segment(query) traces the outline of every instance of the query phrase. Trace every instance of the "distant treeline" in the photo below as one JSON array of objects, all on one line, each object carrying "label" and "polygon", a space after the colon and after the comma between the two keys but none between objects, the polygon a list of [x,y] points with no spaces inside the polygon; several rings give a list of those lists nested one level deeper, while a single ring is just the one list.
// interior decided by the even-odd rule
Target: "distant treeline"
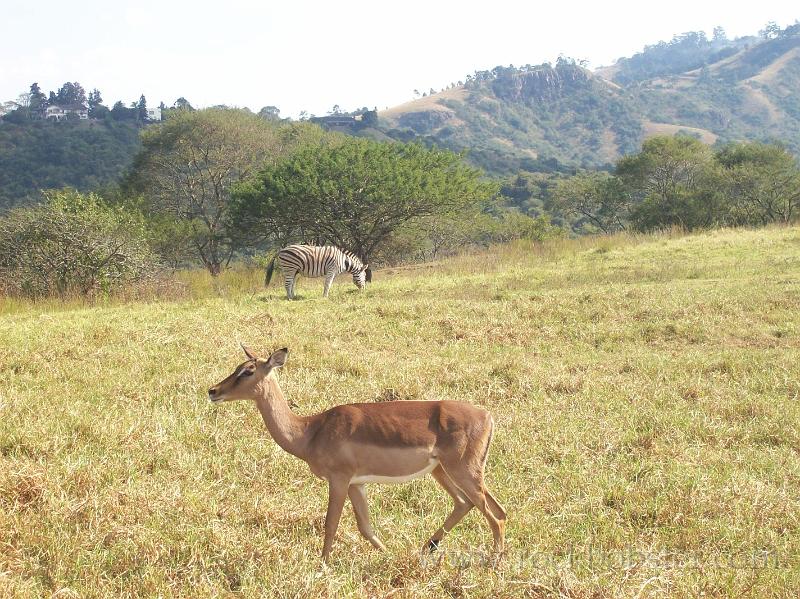
[{"label": "distant treeline", "polygon": [[798,220],[800,208],[800,169],[796,158],[781,145],[754,142],[730,144],[714,150],[691,136],[680,135],[673,137],[656,137],[646,141],[640,152],[623,158],[617,163],[612,173],[586,172],[558,181],[550,192],[551,207],[572,217],[577,230],[588,232],[611,232],[622,230],[650,231],[674,227],[691,230],[723,226],[760,226],[772,223],[788,224]]},{"label": "distant treeline", "polygon": [[8,294],[36,297],[52,295],[97,295],[135,284],[177,268],[201,264],[215,277],[235,259],[259,256],[289,242],[332,244],[355,251],[365,263],[384,264],[431,258],[472,245],[483,245],[520,238],[540,239],[560,233],[543,217],[535,218],[506,205],[497,192],[500,186],[452,152],[416,144],[385,143],[328,132],[311,123],[268,120],[240,109],[179,110],[165,121],[142,130],[141,146],[125,179],[101,194],[84,194],[72,190],[46,191],[44,203],[13,209],[0,219],[0,288]]}]

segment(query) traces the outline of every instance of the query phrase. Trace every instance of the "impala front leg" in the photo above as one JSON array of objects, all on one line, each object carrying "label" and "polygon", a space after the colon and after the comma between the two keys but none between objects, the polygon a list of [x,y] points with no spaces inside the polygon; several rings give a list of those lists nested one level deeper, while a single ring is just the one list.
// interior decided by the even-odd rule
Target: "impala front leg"
[{"label": "impala front leg", "polygon": [[327,562],[335,536],[349,487],[349,478],[345,480],[335,479],[329,480],[329,494],[328,505],[325,522],[325,534],[322,555],[323,561]]}]

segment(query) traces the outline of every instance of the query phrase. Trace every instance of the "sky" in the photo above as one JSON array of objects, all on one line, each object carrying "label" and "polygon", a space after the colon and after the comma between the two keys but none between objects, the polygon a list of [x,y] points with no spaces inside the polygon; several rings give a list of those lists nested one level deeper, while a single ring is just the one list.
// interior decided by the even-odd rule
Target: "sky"
[{"label": "sky", "polygon": [[79,81],[87,91],[98,87],[108,107],[121,98],[127,105],[144,93],[150,105],[186,97],[196,108],[221,104],[257,109],[276,105],[284,116],[296,117],[302,111],[318,115],[327,114],[335,104],[348,111],[364,106],[381,109],[414,99],[414,90],[440,89],[472,72],[509,64],[520,65],[554,61],[560,54],[588,61],[594,69],[679,33],[724,27],[730,38],[754,34],[771,20],[784,27],[800,17],[797,2],[766,0],[738,5],[730,1],[674,0],[667,2],[612,0],[601,2],[548,2],[409,0],[394,2],[340,0],[336,2],[224,0],[110,2],[85,0],[79,3],[50,0],[3,0],[0,10],[0,102],[14,99],[36,81],[44,91],[56,90],[66,81]]}]

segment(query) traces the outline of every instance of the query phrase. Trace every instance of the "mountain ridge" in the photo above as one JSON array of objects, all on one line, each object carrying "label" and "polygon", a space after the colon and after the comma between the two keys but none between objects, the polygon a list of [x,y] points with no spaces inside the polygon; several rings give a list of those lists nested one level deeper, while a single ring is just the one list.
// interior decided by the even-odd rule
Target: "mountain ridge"
[{"label": "mountain ridge", "polygon": [[470,76],[464,84],[380,112],[377,131],[363,133],[405,140],[416,138],[455,150],[468,150],[472,161],[496,174],[567,167],[603,168],[636,148],[651,135],[685,133],[710,144],[741,140],[780,141],[800,153],[800,25],[796,24],[774,33],[772,38],[705,39],[702,32],[677,35],[672,42],[648,46],[643,52],[591,72],[575,61],[561,57],[554,66],[548,63],[522,67],[499,67]]}]

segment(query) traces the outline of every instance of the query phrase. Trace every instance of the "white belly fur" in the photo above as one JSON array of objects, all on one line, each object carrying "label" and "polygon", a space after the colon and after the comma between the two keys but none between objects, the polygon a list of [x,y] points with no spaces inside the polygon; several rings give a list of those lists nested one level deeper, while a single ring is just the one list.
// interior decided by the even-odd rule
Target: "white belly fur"
[{"label": "white belly fur", "polygon": [[351,479],[350,484],[380,483],[383,484],[395,484],[407,482],[424,476],[428,474],[439,464],[439,460],[431,457],[428,466],[418,472],[403,476],[394,477],[390,476],[370,475],[362,475],[356,476]]}]

